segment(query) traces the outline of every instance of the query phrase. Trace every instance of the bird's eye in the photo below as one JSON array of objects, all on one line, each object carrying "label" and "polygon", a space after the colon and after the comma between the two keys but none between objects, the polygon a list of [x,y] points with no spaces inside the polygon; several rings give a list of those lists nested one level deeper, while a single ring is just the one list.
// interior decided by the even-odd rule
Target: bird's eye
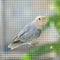
[{"label": "bird's eye", "polygon": [[42,20],[40,18],[37,19]]}]

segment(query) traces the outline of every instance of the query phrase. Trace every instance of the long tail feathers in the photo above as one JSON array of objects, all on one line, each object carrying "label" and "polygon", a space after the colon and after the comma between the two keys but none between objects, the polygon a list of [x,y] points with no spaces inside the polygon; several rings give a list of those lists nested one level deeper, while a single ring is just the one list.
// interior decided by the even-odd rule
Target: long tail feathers
[{"label": "long tail feathers", "polygon": [[12,48],[10,49],[12,50],[20,46],[23,42],[17,39],[19,38],[16,36],[13,38],[13,42],[8,45],[8,48]]},{"label": "long tail feathers", "polygon": [[16,40],[18,41],[15,41],[9,44],[8,48],[12,48],[10,49],[12,50],[18,47],[23,43],[19,41],[21,40]]},{"label": "long tail feathers", "polygon": [[13,42],[12,42],[8,45],[8,49],[9,48],[12,50],[19,47],[19,46],[26,45],[26,44],[31,45],[31,42],[27,43],[29,42],[25,43],[19,40],[17,36],[15,36],[13,40]]}]

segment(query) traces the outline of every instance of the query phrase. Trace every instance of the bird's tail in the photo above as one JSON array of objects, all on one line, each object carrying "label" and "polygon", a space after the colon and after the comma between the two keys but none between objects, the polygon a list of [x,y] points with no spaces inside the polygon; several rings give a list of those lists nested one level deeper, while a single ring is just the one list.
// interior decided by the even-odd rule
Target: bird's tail
[{"label": "bird's tail", "polygon": [[8,46],[8,48],[12,48],[10,49],[12,50],[18,47],[22,44],[23,44],[23,42],[19,40],[17,36],[15,36],[13,40],[13,42],[11,42]]}]

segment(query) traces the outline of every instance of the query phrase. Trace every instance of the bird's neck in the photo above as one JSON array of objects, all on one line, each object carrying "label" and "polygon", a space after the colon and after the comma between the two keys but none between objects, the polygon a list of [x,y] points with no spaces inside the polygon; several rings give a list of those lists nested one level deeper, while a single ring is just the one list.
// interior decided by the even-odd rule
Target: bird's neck
[{"label": "bird's neck", "polygon": [[38,22],[33,21],[32,24],[34,24],[38,29],[42,29],[42,26],[37,23]]}]

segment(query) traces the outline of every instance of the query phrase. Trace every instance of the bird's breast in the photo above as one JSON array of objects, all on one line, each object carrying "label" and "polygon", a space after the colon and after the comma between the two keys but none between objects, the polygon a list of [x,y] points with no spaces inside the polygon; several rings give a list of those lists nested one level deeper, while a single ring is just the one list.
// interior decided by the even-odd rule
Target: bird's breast
[{"label": "bird's breast", "polygon": [[29,31],[25,33],[25,34],[21,36],[21,38],[24,42],[28,42],[33,40],[34,39],[35,39],[40,36],[41,30],[40,30],[35,27],[30,27]]}]

